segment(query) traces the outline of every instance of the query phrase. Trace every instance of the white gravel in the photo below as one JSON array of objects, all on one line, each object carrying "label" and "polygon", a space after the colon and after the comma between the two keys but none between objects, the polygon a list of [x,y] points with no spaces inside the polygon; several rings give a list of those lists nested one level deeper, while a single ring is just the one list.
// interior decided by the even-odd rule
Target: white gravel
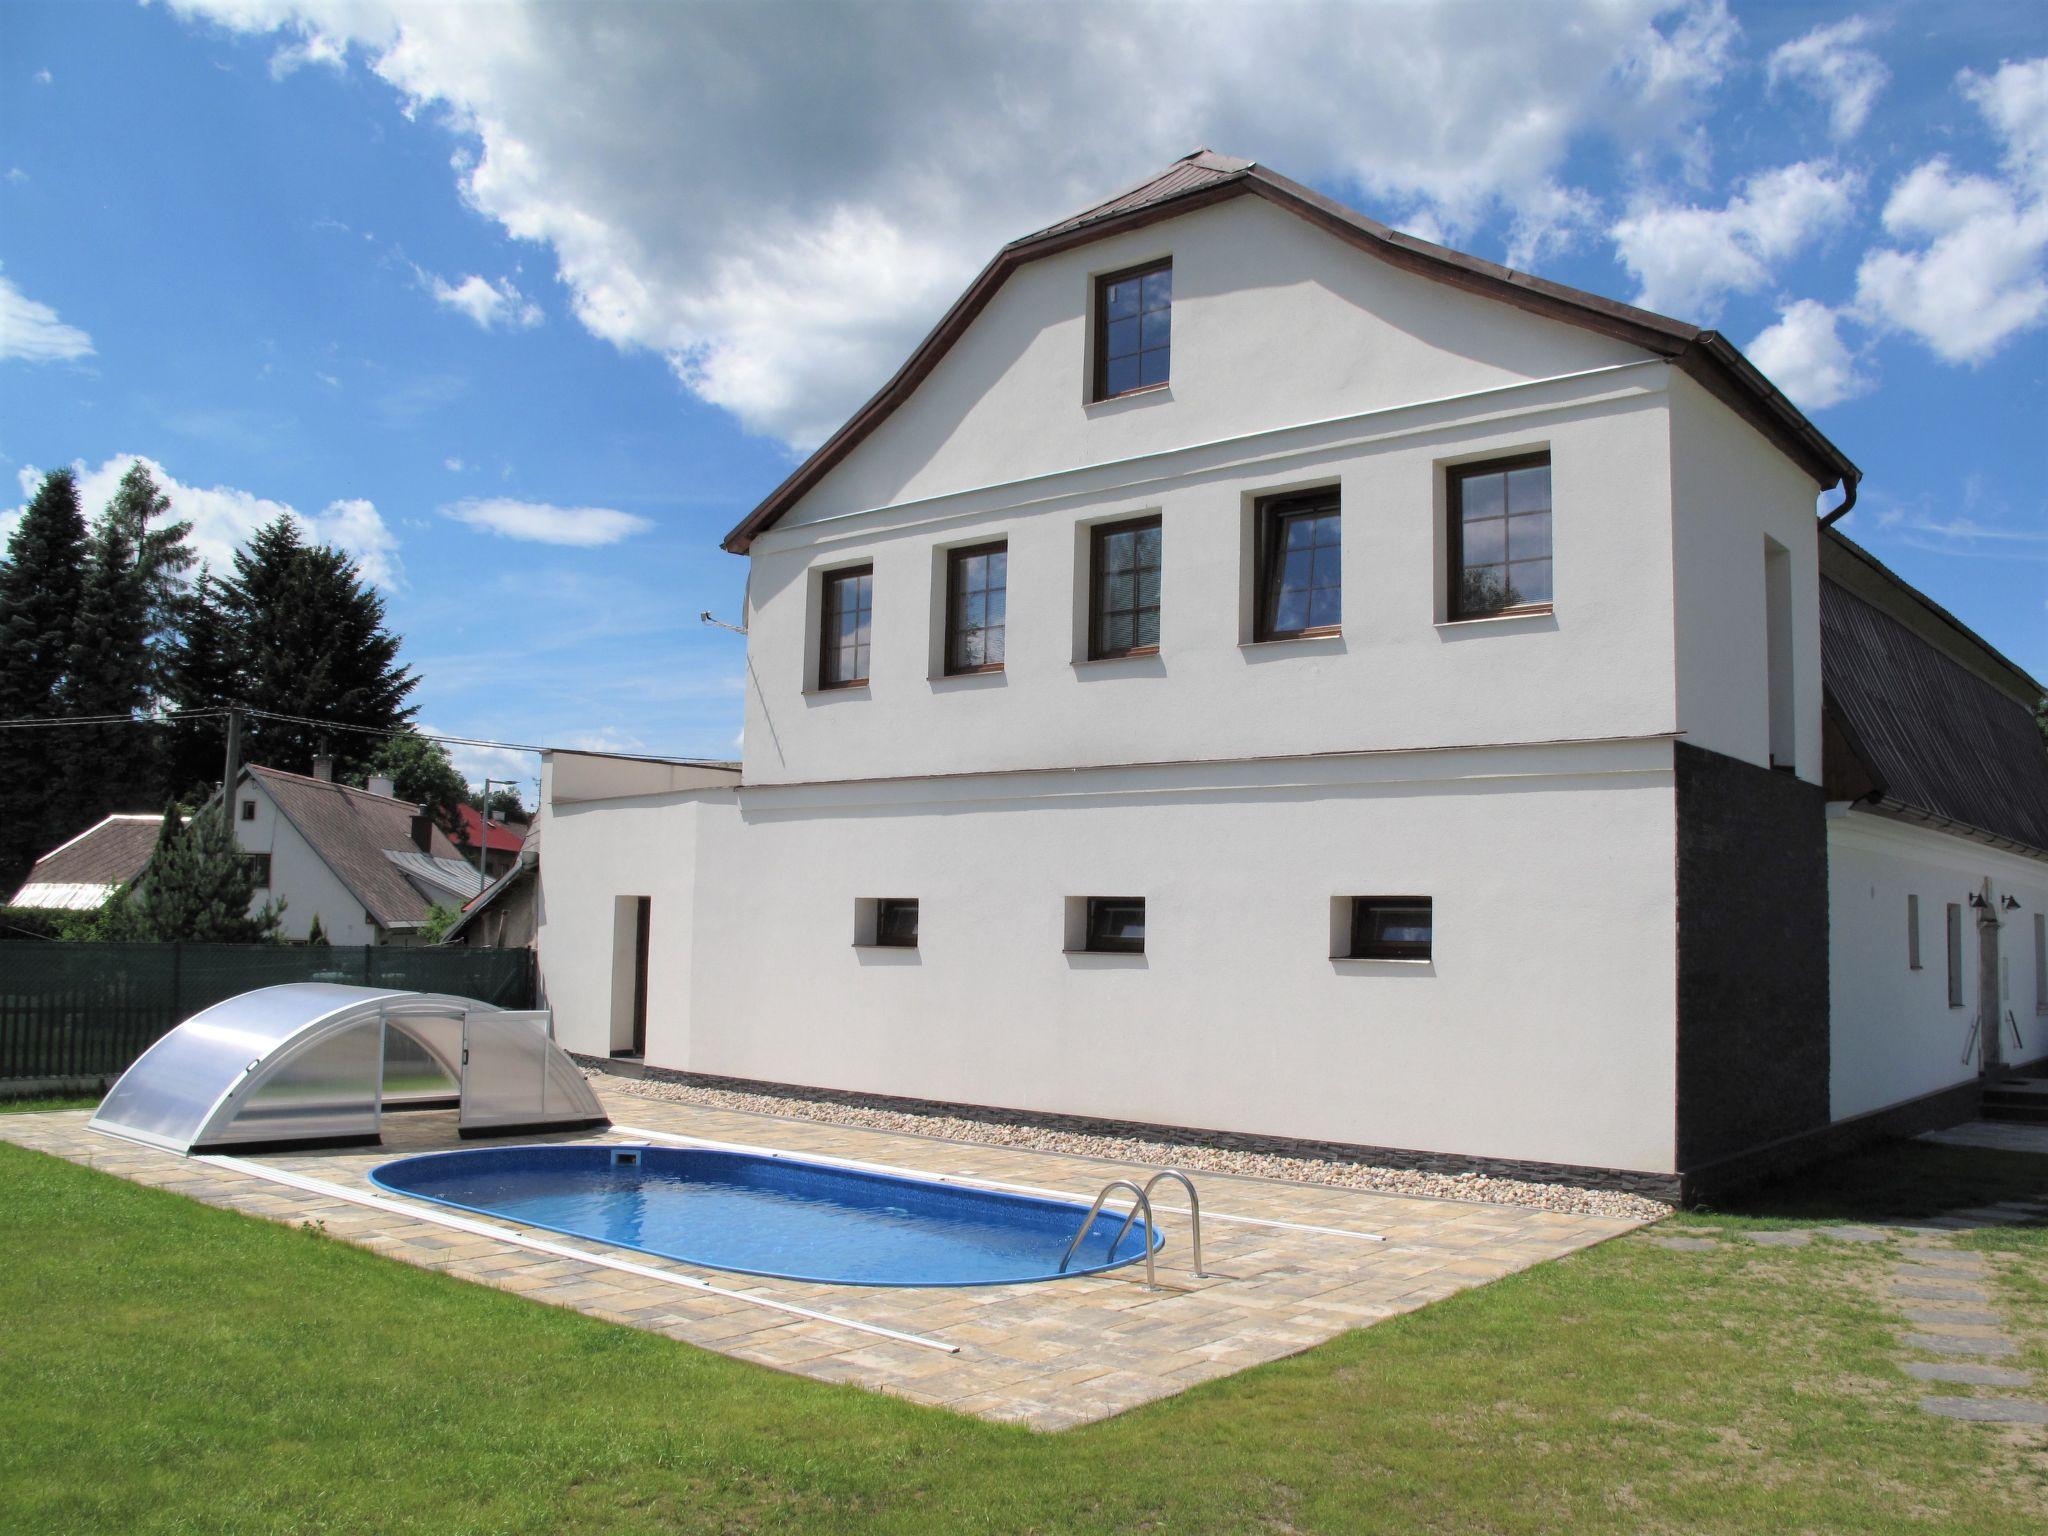
[{"label": "white gravel", "polygon": [[1533,1207],[1556,1212],[1652,1221],[1670,1213],[1670,1205],[1635,1194],[1492,1176],[1479,1172],[1450,1173],[1388,1167],[1339,1156],[1302,1156],[1084,1132],[941,1111],[914,1113],[872,1105],[619,1076],[594,1070],[587,1074],[608,1089],[662,1101],[750,1112],[965,1142],[1095,1158],[1116,1162],[1354,1188],[1390,1194],[1477,1201]]}]

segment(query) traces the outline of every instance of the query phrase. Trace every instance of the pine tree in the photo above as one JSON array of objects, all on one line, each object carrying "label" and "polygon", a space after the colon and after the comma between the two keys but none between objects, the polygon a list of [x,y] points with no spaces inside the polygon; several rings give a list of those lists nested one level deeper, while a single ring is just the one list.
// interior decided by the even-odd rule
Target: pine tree
[{"label": "pine tree", "polygon": [[[221,610],[221,584],[204,565],[181,603],[181,621],[165,656],[164,691],[167,700],[178,710],[207,710],[233,701],[236,694],[227,621]],[[224,722],[204,719],[175,726],[167,732],[167,779],[172,794],[194,800],[202,799],[219,780],[224,768]]]},{"label": "pine tree", "polygon": [[[55,715],[70,661],[81,590],[86,531],[72,471],[58,469],[47,474],[12,533],[0,572],[0,719]],[[57,730],[0,730],[0,889],[13,890],[39,855],[82,829],[68,824],[60,775],[52,760]]]},{"label": "pine tree", "polygon": [[168,697],[170,668],[192,590],[184,576],[198,559],[188,542],[193,524],[188,520],[165,521],[171,510],[170,498],[159,488],[145,463],[138,460],[126,471],[104,515],[121,526],[129,542],[137,579],[144,590],[147,618],[147,643],[151,693],[158,698]]},{"label": "pine tree", "polygon": [[254,870],[236,842],[220,802],[215,801],[181,824],[176,808],[167,809],[155,852],[143,874],[118,909],[111,901],[98,929],[102,937],[117,935],[152,942],[254,943],[277,941],[283,903],[267,902],[252,915],[249,907],[257,889]]},{"label": "pine tree", "polygon": [[[292,519],[282,515],[256,533],[234,559],[234,575],[219,588],[234,687],[241,701],[252,708],[300,716],[331,724],[398,730],[410,723],[417,709],[405,702],[419,682],[409,668],[396,664],[399,639],[386,628],[383,602],[343,551],[304,543]],[[376,737],[274,721],[252,720],[245,749],[247,760],[305,773],[325,740],[332,739],[338,777],[354,777],[364,769],[376,746]]]},{"label": "pine tree", "polygon": [[[59,713],[75,717],[120,716],[135,719],[148,707],[153,690],[150,650],[151,598],[131,534],[132,522],[111,504],[95,522],[87,550],[82,586],[65,677],[59,689]],[[89,827],[111,812],[135,810],[161,801],[162,785],[156,733],[146,725],[110,724],[56,731],[50,758],[58,770],[61,819],[76,830]]]}]

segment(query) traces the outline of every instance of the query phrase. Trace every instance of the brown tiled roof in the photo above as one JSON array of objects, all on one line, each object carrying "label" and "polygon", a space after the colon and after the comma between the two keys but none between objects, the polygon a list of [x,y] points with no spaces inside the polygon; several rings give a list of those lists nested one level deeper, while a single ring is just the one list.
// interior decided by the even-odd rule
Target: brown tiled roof
[{"label": "brown tiled roof", "polygon": [[[413,850],[412,819],[419,808],[413,803],[267,767],[252,767],[246,771],[266,789],[285,816],[382,928],[412,927],[426,920],[431,904],[385,852]],[[461,853],[437,826],[432,833],[432,854],[459,861]]]},{"label": "brown tiled roof", "polygon": [[13,903],[34,905],[31,886],[112,886],[135,879],[155,851],[162,823],[162,814],[114,814],[39,858]]},{"label": "brown tiled roof", "polygon": [[1398,232],[1263,166],[1201,149],[1111,198],[1001,248],[889,381],[726,536],[723,548],[741,554],[916,389],[1014,270],[1024,263],[1241,195],[1260,196],[1371,255],[1426,277],[1631,343],[1680,367],[1762,433],[1824,486],[1842,482],[1852,503],[1861,471],[1719,333],[1541,278]]}]

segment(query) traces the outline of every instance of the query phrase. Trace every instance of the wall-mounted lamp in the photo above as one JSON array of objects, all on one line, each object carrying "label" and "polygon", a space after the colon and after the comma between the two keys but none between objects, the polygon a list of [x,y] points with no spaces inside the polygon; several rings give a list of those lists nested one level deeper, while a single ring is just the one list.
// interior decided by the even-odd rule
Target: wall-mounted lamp
[{"label": "wall-mounted lamp", "polygon": [[1983,896],[1979,893],[1972,892],[1968,898],[1968,903],[1971,908],[1981,910],[1987,905]]},{"label": "wall-mounted lamp", "polygon": [[2004,910],[2013,911],[2020,909],[2020,904],[2009,893],[2001,897],[2001,906]]}]

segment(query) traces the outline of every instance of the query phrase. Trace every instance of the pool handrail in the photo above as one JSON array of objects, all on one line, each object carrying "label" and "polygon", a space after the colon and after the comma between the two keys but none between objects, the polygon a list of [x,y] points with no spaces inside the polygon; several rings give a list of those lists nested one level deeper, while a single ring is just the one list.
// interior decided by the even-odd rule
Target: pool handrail
[{"label": "pool handrail", "polygon": [[1157,1183],[1164,1179],[1177,1180],[1185,1190],[1189,1201],[1191,1224],[1191,1241],[1194,1279],[1210,1278],[1203,1272],[1202,1257],[1201,1221],[1199,1198],[1191,1178],[1184,1172],[1174,1169],[1163,1169],[1154,1173],[1145,1183],[1144,1192],[1147,1197],[1148,1222],[1150,1218],[1150,1195]]},{"label": "pool handrail", "polygon": [[1109,1181],[1102,1187],[1062,1257],[1057,1272],[1064,1275],[1074,1255],[1090,1231],[1106,1200],[1118,1189],[1128,1190],[1135,1199],[1131,1214],[1111,1243],[1106,1258],[1113,1258],[1115,1248],[1142,1208],[1145,1216],[1143,1254],[1146,1270],[1145,1289],[1156,1290],[1153,1253],[1157,1230],[1146,1191],[1129,1179],[1117,1178]]}]

